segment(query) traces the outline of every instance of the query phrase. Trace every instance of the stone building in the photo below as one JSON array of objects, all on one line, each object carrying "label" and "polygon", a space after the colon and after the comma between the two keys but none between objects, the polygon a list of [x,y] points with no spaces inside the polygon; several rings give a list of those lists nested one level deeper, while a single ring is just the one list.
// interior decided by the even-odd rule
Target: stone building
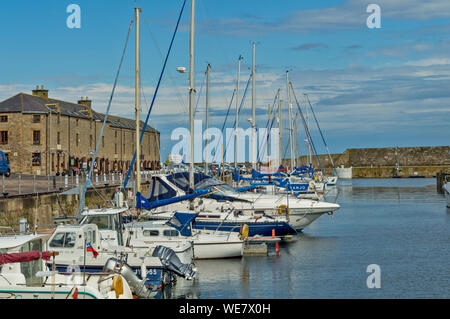
[{"label": "stone building", "polygon": [[[20,93],[0,103],[0,150],[4,151],[9,159],[12,173],[36,174],[40,175],[71,174],[86,170],[90,167],[105,115],[92,110],[92,100],[81,98],[77,103],[73,103],[50,98],[48,90],[37,86],[32,94]],[[100,143],[96,162],[94,166],[94,172],[101,173],[127,171],[135,151],[135,120],[109,115]],[[153,128],[147,126],[141,146],[141,155],[140,164],[142,169],[158,169],[160,164],[160,133]],[[144,124],[141,120],[141,130]]]}]

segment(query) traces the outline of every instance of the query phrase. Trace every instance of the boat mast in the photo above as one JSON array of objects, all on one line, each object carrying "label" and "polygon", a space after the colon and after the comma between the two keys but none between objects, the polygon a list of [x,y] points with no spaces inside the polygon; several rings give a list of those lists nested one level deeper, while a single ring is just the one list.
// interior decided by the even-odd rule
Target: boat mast
[{"label": "boat mast", "polygon": [[[308,139],[308,154],[309,164],[312,165],[312,154],[311,143]],[[305,105],[306,109],[306,125],[309,133],[309,131],[310,125],[308,109],[308,105]]]},{"label": "boat mast", "polygon": [[[194,96],[195,92],[194,83],[194,35],[195,5],[195,0],[191,0],[191,11],[190,32],[189,55],[189,116],[190,138],[190,154],[189,177],[189,185],[191,190],[195,189],[194,188]],[[192,200],[190,204],[193,204]]]},{"label": "boat mast", "polygon": [[269,178],[270,180],[271,164],[271,106],[269,103],[268,108],[268,152],[268,164]]},{"label": "boat mast", "polygon": [[278,93],[279,109],[279,157],[280,165],[282,165],[282,101],[280,93],[280,89],[278,89]]},{"label": "boat mast", "polygon": [[136,180],[136,192],[141,192],[141,185],[140,162],[141,158],[140,145],[140,14],[141,8],[135,8],[136,22],[136,44],[135,77],[135,104],[136,126]]},{"label": "boat mast", "polygon": [[[210,64],[207,65],[206,76],[206,117],[205,132],[207,135],[208,128],[209,113],[208,115],[209,108],[209,98],[210,74]],[[208,175],[208,166],[207,157],[208,153],[207,151],[208,139],[206,134],[205,145],[205,154],[204,173],[206,175]]]},{"label": "boat mast", "polygon": [[288,109],[289,117],[289,121],[290,145],[291,165],[291,169],[292,169],[296,166],[295,162],[293,146],[293,135],[292,116],[292,106],[290,93],[289,82],[289,71],[286,71],[286,76],[287,96]]},{"label": "boat mast", "polygon": [[237,134],[238,128],[238,122],[239,116],[238,118],[239,108],[239,91],[240,73],[242,56],[240,55],[238,59],[238,69],[236,87],[236,110],[235,129],[235,133],[234,162],[236,170],[237,168],[237,162],[238,160],[237,155],[238,151],[237,148],[238,138]]},{"label": "boat mast", "polygon": [[256,170],[257,169],[256,164],[257,153],[256,134],[256,100],[255,102],[256,97],[255,86],[255,50],[256,44],[257,43],[253,42],[253,49],[252,70],[252,123],[251,121],[252,129],[252,168]]}]

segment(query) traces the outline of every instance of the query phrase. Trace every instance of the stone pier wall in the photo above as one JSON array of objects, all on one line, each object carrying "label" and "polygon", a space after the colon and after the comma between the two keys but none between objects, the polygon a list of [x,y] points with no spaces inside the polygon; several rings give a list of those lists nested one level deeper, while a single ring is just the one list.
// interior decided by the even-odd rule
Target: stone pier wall
[{"label": "stone pier wall", "polygon": [[[26,218],[32,231],[37,223],[40,230],[52,228],[51,225],[54,217],[71,217],[75,216],[79,203],[79,195],[62,195],[58,193],[50,193],[46,194],[20,196],[0,198],[0,226],[13,227],[17,232],[20,218]],[[107,201],[111,199],[115,191],[116,187],[102,187],[104,188],[89,189],[86,193],[86,203],[89,208],[97,208],[98,205],[110,207]],[[145,194],[148,188],[148,184],[142,184],[142,192]]]},{"label": "stone pier wall", "polygon": [[[353,177],[391,177],[396,174],[396,165],[398,164],[400,170],[397,176],[404,177],[416,176],[433,177],[439,172],[443,170],[450,169],[450,146],[434,146],[430,147],[369,148],[353,149],[347,149],[343,154],[331,154],[335,167],[353,167]],[[321,165],[326,172],[330,173],[332,166],[327,154],[323,154],[318,156]],[[308,162],[306,156],[302,156],[297,159],[300,165]],[[318,167],[317,161],[314,156],[312,160],[314,167]],[[283,160],[286,166],[290,165],[289,160]]]}]

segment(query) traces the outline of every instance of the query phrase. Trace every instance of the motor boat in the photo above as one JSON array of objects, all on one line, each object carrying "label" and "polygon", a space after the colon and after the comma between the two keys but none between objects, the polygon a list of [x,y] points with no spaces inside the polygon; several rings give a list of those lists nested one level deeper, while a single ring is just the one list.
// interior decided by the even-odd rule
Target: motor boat
[{"label": "motor boat", "polygon": [[0,299],[133,299],[132,289],[125,277],[118,273],[104,269],[86,276],[76,275],[70,272],[49,271],[45,262],[53,263],[59,252],[50,252],[45,249],[49,234],[23,234],[0,237]]},{"label": "motor boat", "polygon": [[145,247],[149,244],[159,243],[158,244],[167,245],[180,240],[191,241],[193,245],[194,259],[221,259],[226,258],[243,257],[244,241],[242,237],[239,233],[204,229],[195,229],[192,225],[199,213],[186,213],[176,212],[168,221],[164,220],[155,220],[136,222],[134,221],[125,225],[125,231],[124,236],[129,246],[134,248]]},{"label": "motor boat", "polygon": [[[61,253],[55,257],[55,266],[58,271],[63,271],[77,266],[83,272],[99,272],[110,258],[123,259],[141,280],[145,281],[146,286],[151,290],[171,283],[179,276],[191,280],[196,273],[192,266],[192,244],[187,242],[177,243],[170,248],[162,245],[153,244],[140,249],[123,246],[122,227],[120,215],[125,209],[110,208],[112,209],[105,209],[88,210],[83,212],[83,218],[79,225],[59,225],[48,240],[48,251],[57,251]],[[47,265],[51,270],[53,265],[47,261]]]}]

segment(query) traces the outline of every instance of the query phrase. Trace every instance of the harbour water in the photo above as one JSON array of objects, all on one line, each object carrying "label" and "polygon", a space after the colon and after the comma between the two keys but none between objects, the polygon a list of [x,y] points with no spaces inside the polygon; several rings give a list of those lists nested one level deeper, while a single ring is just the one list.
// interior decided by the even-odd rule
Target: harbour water
[{"label": "harbour water", "polygon": [[[193,281],[179,280],[174,288],[165,290],[165,298],[198,298],[202,299],[217,298],[231,299],[248,298],[439,298],[450,298],[450,210],[446,208],[444,195],[436,193],[435,179],[407,179],[364,179],[340,180],[337,186],[327,194],[326,200],[339,203],[342,207],[331,217],[324,215],[309,226],[292,242],[280,244],[280,256],[269,257],[253,256],[240,259],[197,261],[198,277]],[[369,274],[366,267],[371,264],[379,265],[381,272],[381,288],[368,289],[366,281]]]}]

